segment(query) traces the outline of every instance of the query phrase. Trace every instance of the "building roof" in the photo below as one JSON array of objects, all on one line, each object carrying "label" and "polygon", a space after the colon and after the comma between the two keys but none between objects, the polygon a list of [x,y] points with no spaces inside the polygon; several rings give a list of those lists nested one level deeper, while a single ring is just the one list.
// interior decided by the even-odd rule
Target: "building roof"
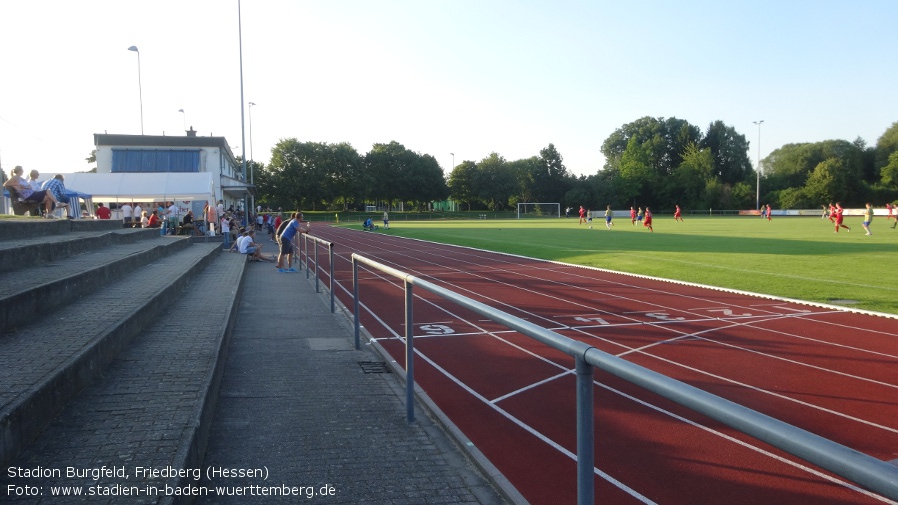
[{"label": "building roof", "polygon": [[98,147],[102,146],[135,147],[148,147],[194,148],[213,147],[221,149],[236,163],[236,158],[233,153],[225,138],[212,136],[205,137],[201,136],[175,136],[112,134],[104,134],[94,133],[94,145]]}]

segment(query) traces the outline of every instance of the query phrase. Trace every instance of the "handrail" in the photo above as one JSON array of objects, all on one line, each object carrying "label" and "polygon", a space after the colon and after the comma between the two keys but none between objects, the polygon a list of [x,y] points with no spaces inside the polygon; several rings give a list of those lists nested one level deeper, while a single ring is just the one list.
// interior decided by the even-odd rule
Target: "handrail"
[{"label": "handrail", "polygon": [[898,467],[776,419],[597,349],[585,343],[569,338],[407,273],[352,253],[355,341],[358,349],[360,326],[358,279],[358,264],[363,265],[403,280],[406,294],[406,397],[408,422],[414,421],[413,404],[414,381],[413,348],[412,287],[419,287],[569,355],[575,359],[577,379],[577,441],[578,503],[584,505],[594,503],[593,367],[597,368],[645,389],[818,466],[893,500],[898,500]]},{"label": "handrail", "polygon": [[[310,275],[308,247],[307,241],[311,240],[315,243],[314,254],[314,262],[316,271],[315,280],[315,285],[316,293],[320,293],[319,284],[319,277],[317,273],[319,271],[318,250],[317,244],[325,245],[328,249],[329,259],[329,280],[330,302],[330,309],[333,314],[335,311],[335,295],[333,287],[334,285],[334,243],[322,239],[303,232],[303,243],[305,250],[307,280]],[[302,248],[300,248],[300,259],[302,256]],[[302,268],[302,263],[300,260],[300,268]]]}]

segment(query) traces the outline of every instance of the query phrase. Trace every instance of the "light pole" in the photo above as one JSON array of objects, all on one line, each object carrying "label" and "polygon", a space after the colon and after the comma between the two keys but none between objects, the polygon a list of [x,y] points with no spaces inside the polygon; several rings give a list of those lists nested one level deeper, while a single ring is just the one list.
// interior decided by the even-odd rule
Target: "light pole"
[{"label": "light pole", "polygon": [[179,112],[182,113],[183,127],[183,128],[186,133],[186,114],[184,110],[185,109],[179,109]]},{"label": "light pole", "polygon": [[454,153],[450,153],[452,157],[452,169],[454,170],[455,165],[454,160]]},{"label": "light pole", "polygon": [[758,125],[758,160],[756,170],[757,175],[756,192],[756,210],[760,210],[760,202],[759,198],[760,194],[760,181],[761,159],[760,139],[761,131],[761,124],[764,123],[764,119],[759,121],[753,121],[754,124]]},{"label": "light pole", "polygon": [[[245,109],[243,73],[242,38],[242,29],[241,2],[238,0],[238,30],[239,52],[240,88],[241,116],[241,137],[243,146],[242,149],[242,177],[245,185],[247,181],[247,169],[245,145],[246,141],[246,137],[244,125]],[[244,226],[249,226],[250,220],[249,199],[250,188],[247,185],[244,195]]]},{"label": "light pole", "polygon": [[[250,169],[250,184],[252,185],[254,182],[253,175],[254,171],[253,164],[252,132],[252,119],[251,110],[252,106],[257,105],[253,102],[249,102],[248,105],[249,127],[250,156],[250,161],[249,165]],[[254,195],[252,197],[252,202],[253,208],[255,208]]]},{"label": "light pole", "polygon": [[141,134],[144,135],[143,120],[143,116],[142,93],[141,72],[140,55],[138,48],[135,46],[131,46],[127,49],[130,51],[136,52],[138,56],[138,66],[139,88],[140,105],[141,117]]}]

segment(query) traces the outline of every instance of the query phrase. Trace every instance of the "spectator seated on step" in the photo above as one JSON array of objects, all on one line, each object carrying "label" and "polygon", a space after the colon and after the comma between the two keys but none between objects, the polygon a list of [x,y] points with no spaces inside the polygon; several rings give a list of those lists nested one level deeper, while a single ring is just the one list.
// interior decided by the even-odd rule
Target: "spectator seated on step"
[{"label": "spectator seated on step", "polygon": [[202,235],[195,225],[194,219],[194,215],[192,210],[188,210],[188,212],[184,215],[180,229],[186,231],[189,235],[192,231],[194,235]]},{"label": "spectator seated on step", "polygon": [[69,198],[65,195],[66,191],[64,184],[64,176],[61,174],[57,174],[52,178],[42,183],[41,189],[52,195],[53,199],[56,203],[56,206],[67,207],[67,214],[70,218],[74,217],[71,210]]},{"label": "spectator seated on step", "polygon": [[[14,202],[17,201],[27,205],[43,205],[46,213],[47,217],[52,217],[51,211],[54,205],[61,206],[67,206],[67,204],[58,202],[50,192],[43,190],[37,191],[33,190],[29,183],[22,175],[24,171],[22,166],[16,166],[12,172],[12,176],[2,185],[9,190]],[[16,192],[17,197],[13,196]]]},{"label": "spectator seated on step", "polygon": [[245,254],[251,257],[253,261],[274,261],[273,259],[262,254],[262,245],[258,244],[254,241],[255,235],[255,229],[251,229],[245,233],[245,234],[240,241],[239,250],[240,254]]}]

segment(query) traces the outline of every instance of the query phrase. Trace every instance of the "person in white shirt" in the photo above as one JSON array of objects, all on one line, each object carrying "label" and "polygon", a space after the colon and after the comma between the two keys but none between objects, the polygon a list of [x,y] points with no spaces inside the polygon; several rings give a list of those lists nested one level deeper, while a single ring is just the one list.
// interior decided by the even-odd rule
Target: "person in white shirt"
[{"label": "person in white shirt", "polygon": [[30,175],[28,182],[33,191],[39,191],[42,189],[41,184],[38,180],[39,176],[39,172],[36,170],[31,170]]},{"label": "person in white shirt", "polygon": [[133,207],[133,212],[134,220],[135,222],[142,219],[143,215],[143,210],[139,204],[135,204]]},{"label": "person in white shirt", "polygon": [[262,245],[258,244],[254,242],[255,232],[254,230],[249,230],[244,236],[238,247],[241,254],[246,254],[251,255],[254,261],[274,261],[270,258],[262,255]]},{"label": "person in white shirt", "polygon": [[[127,203],[123,203],[120,208],[123,214],[123,221],[126,226],[131,226],[133,221],[133,215],[132,206]],[[137,215],[140,216],[140,214],[138,211]]]},{"label": "person in white shirt", "polygon": [[166,211],[166,215],[168,219],[168,226],[172,234],[175,234],[179,223],[179,218],[180,210],[175,201],[170,205]]}]

